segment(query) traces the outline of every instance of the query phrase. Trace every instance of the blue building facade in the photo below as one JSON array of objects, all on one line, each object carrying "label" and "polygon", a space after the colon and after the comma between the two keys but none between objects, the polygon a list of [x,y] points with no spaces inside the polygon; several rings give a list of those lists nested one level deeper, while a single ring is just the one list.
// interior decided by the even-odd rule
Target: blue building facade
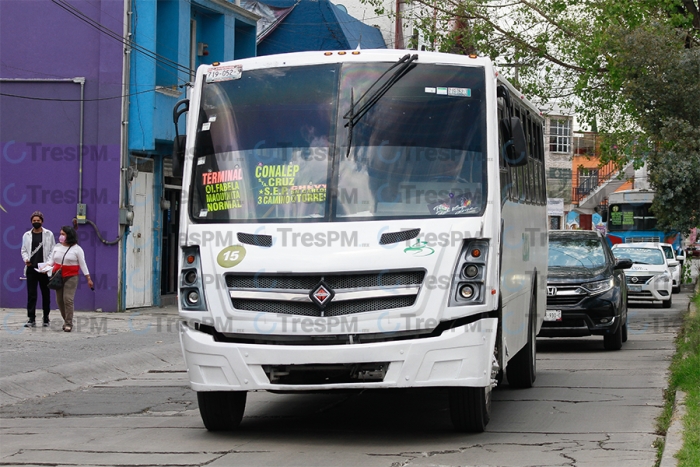
[{"label": "blue building facade", "polygon": [[[57,235],[61,227],[77,219],[79,241],[96,287],[93,293],[81,277],[75,301],[76,310],[115,311],[161,303],[161,294],[174,290],[177,207],[182,182],[171,174],[170,157],[174,135],[172,108],[185,94],[194,69],[201,64],[255,56],[257,16],[226,0],[57,0],[53,2],[28,2],[24,0],[3,0],[0,4],[0,142],[2,149],[0,176],[0,277],[0,307],[25,308],[28,299],[20,252],[22,234],[31,228],[30,217],[35,209],[44,212],[45,226]],[[54,297],[50,308],[57,309]]]},{"label": "blue building facade", "polygon": [[[175,132],[173,121],[173,108],[179,99],[183,99],[198,66],[215,62],[256,56],[256,25],[258,16],[227,0],[132,0],[131,29],[136,46],[132,49],[129,67],[130,81],[130,94],[128,126],[128,147],[131,171],[127,172],[132,188],[130,194],[134,218],[129,238],[122,245],[122,282],[128,285],[123,291],[123,300],[126,308],[161,305],[161,297],[176,292],[177,244],[178,240],[177,223],[181,181],[172,174],[171,156]],[[184,133],[185,118],[181,118],[180,127]],[[140,53],[140,48],[148,49],[152,54]]]}]

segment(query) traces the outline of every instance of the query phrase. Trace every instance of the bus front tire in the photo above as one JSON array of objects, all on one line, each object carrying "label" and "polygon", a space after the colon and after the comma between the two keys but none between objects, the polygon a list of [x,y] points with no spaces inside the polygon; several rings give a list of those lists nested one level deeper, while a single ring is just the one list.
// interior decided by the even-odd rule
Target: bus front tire
[{"label": "bus front tire", "polygon": [[201,418],[207,430],[212,431],[232,431],[238,428],[244,414],[247,396],[247,392],[243,391],[218,391],[214,392],[197,392],[197,397]]},{"label": "bus front tire", "polygon": [[509,361],[506,370],[509,385],[516,388],[531,388],[536,378],[536,316],[537,311],[535,294],[534,290],[531,295],[530,310],[528,321],[528,325],[529,331],[527,344],[517,352],[515,356]]},{"label": "bus front tire", "polygon": [[448,387],[449,395],[450,414],[455,430],[462,432],[467,432],[478,433],[483,432],[490,419],[491,401],[491,387]]}]

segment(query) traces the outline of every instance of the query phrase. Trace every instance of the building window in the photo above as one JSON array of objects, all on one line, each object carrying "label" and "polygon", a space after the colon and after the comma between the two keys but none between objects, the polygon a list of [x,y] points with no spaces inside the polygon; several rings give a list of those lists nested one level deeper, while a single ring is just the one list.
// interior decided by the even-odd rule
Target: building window
[{"label": "building window", "polygon": [[550,129],[549,148],[550,152],[563,153],[569,153],[571,144],[571,128],[569,119],[550,119]]},{"label": "building window", "polygon": [[579,196],[582,197],[586,196],[592,191],[598,187],[599,183],[599,168],[589,168],[579,167],[577,177],[578,177],[577,190]]}]

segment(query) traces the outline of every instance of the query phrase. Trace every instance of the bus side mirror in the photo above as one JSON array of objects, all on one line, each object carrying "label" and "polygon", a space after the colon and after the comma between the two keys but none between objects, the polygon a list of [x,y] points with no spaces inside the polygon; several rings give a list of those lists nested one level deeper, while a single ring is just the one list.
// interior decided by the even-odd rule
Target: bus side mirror
[{"label": "bus side mirror", "polygon": [[178,123],[180,116],[184,113],[189,111],[189,99],[183,99],[176,103],[173,109],[173,122],[175,126],[175,137],[173,143],[173,149],[172,153],[173,163],[173,174],[176,178],[182,176],[186,142],[186,135],[180,136],[178,129]]},{"label": "bus side mirror", "polygon": [[503,122],[505,126],[508,126],[508,133],[509,138],[505,145],[503,157],[504,157],[507,164],[515,167],[527,165],[528,160],[527,151],[527,145],[525,136],[521,121],[518,117],[511,117],[509,122]]},{"label": "bus side mirror", "polygon": [[186,144],[186,135],[179,135],[175,137],[173,144],[172,157],[172,168],[174,177],[182,177],[183,172],[183,168],[184,156]]}]

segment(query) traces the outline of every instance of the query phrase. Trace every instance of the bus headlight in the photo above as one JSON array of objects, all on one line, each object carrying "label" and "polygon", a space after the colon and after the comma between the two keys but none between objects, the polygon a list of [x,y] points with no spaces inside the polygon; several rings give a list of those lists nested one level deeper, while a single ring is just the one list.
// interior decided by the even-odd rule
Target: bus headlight
[{"label": "bus headlight", "polygon": [[182,247],[182,268],[180,272],[180,285],[179,289],[180,305],[180,309],[184,311],[207,311],[207,308],[202,279],[200,254],[198,246]]},{"label": "bus headlight", "polygon": [[197,274],[196,270],[189,270],[184,273],[184,281],[189,285],[194,285],[197,279]]},{"label": "bus headlight", "polygon": [[463,244],[453,277],[450,298],[448,306],[460,306],[484,303],[486,268],[489,243],[485,240],[467,240]]},{"label": "bus headlight", "polygon": [[190,291],[187,295],[187,301],[193,305],[197,304],[199,300],[199,293],[196,291]]},{"label": "bus headlight", "polygon": [[463,285],[462,285],[459,291],[460,296],[465,299],[471,299],[474,295],[474,289],[472,285],[467,284]]},{"label": "bus headlight", "polygon": [[469,278],[473,278],[477,276],[478,272],[478,268],[476,265],[470,264],[464,269],[465,276]]}]

